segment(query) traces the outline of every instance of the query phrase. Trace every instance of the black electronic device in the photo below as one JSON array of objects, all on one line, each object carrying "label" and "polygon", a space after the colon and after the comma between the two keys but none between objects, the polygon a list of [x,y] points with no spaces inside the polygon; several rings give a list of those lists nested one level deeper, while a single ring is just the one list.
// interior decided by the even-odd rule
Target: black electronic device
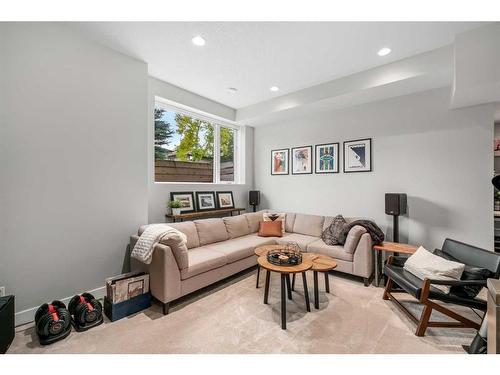
[{"label": "black electronic device", "polygon": [[398,219],[400,215],[406,214],[407,210],[407,195],[404,193],[385,193],[385,214],[393,216],[393,242],[399,242],[399,224]]},{"label": "black electronic device", "polygon": [[249,203],[252,207],[253,205],[253,211],[256,212],[256,205],[257,207],[260,203],[260,191],[249,191]]},{"label": "black electronic device", "polygon": [[0,297],[0,354],[6,353],[14,338],[15,334],[15,300],[14,296],[8,296],[4,297]]}]

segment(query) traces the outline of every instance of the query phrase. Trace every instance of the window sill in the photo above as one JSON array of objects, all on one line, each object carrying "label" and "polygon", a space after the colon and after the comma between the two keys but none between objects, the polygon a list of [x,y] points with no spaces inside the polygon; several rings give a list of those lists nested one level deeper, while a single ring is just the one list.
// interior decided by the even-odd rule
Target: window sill
[{"label": "window sill", "polygon": [[221,182],[217,183],[211,182],[210,183],[206,182],[158,182],[154,181],[153,184],[156,185],[199,185],[208,186],[212,185],[223,186],[229,186],[227,185],[234,186],[244,186],[245,184],[246,183],[225,182]]}]

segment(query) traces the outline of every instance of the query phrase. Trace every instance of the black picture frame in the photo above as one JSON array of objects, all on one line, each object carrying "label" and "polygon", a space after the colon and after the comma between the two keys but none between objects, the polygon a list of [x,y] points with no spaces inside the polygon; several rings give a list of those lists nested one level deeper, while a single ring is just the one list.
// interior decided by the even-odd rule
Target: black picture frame
[{"label": "black picture frame", "polygon": [[[216,193],[217,201],[217,205],[218,209],[226,209],[235,208],[234,201],[233,192],[231,191],[217,191]],[[222,194],[230,194],[231,198],[231,206],[226,206],[222,207],[220,203],[220,195]]]},{"label": "black picture frame", "polygon": [[[343,142],[343,172],[346,173],[354,173],[371,172],[373,171],[372,150],[372,138],[364,138],[362,139],[358,139],[346,141]],[[369,169],[357,170],[346,170],[346,163],[348,159],[346,156],[346,146],[351,143],[355,143],[356,142],[365,142],[368,146],[369,144],[369,151],[368,155],[369,159]]]},{"label": "black picture frame", "polygon": [[[319,144],[315,145],[314,154],[314,166],[315,174],[331,174],[340,173],[340,146],[339,142],[333,142],[329,143]],[[318,171],[317,166],[318,168],[317,162],[318,164],[318,156],[317,158],[318,147],[322,147],[323,146],[336,146],[337,151],[336,166],[336,171]]]},{"label": "black picture frame", "polygon": [[[211,191],[206,191],[198,192],[199,191],[195,192],[196,198],[196,203],[197,211],[202,211],[215,210],[217,209],[217,203],[215,195],[215,192]],[[200,203],[200,196],[202,195],[211,195],[213,200],[213,207],[207,208],[203,208]]]},{"label": "black picture frame", "polygon": [[[291,154],[290,156],[292,160],[291,161],[291,171],[292,175],[303,175],[312,174],[313,172],[314,159],[313,150],[313,146],[311,145],[308,145],[304,146],[300,146],[291,148]],[[301,173],[294,172],[294,159],[293,154],[295,149],[300,149],[302,148],[309,148],[310,150],[310,171],[308,172],[299,172]]]},{"label": "black picture frame", "polygon": [[[283,175],[287,175],[289,174],[290,166],[290,149],[288,148],[281,148],[283,149],[279,149],[271,150],[271,175],[277,175],[275,176]],[[287,157],[286,158],[286,172],[280,173],[278,173],[274,172],[274,162],[273,164],[274,157],[273,159],[274,152],[286,152]]]},{"label": "black picture frame", "polygon": [[176,196],[181,195],[191,195],[192,209],[186,209],[186,210],[181,207],[181,214],[184,213],[191,213],[196,212],[196,206],[194,194],[193,192],[170,192],[170,198],[171,200],[175,200],[177,199]]}]

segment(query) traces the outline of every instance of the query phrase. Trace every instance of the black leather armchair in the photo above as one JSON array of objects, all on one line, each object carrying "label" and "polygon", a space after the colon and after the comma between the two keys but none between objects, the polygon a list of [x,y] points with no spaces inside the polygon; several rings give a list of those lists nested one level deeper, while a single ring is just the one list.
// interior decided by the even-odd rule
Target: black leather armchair
[{"label": "black leather armchair", "polygon": [[[466,327],[479,329],[480,324],[464,317],[444,306],[437,303],[437,301],[465,306],[485,311],[487,305],[486,301],[478,298],[468,298],[465,294],[445,293],[434,286],[439,285],[446,285],[452,287],[477,286],[486,286],[486,280],[467,280],[447,281],[426,279],[422,280],[402,268],[407,258],[399,257],[390,257],[385,265],[384,272],[388,277],[387,283],[383,298],[394,302],[399,307],[417,324],[416,335],[423,336],[428,327]],[[450,239],[445,239],[441,252],[469,266],[484,268],[491,272],[490,276],[498,279],[500,275],[500,254],[489,251]],[[392,293],[394,285],[398,286],[405,292],[417,299],[425,307],[419,320],[397,300]],[[433,309],[438,311],[455,320],[454,322],[433,322],[429,320]]]}]

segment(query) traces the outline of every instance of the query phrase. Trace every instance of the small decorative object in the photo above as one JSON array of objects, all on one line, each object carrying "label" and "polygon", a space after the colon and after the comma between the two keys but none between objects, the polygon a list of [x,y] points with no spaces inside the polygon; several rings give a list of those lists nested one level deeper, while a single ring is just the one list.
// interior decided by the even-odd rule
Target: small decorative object
[{"label": "small decorative object", "polygon": [[212,210],[216,209],[216,203],[215,196],[214,192],[196,192],[196,199],[198,211]]},{"label": "small decorative object", "polygon": [[338,155],[339,143],[331,143],[329,144],[321,144],[315,146],[315,174],[328,173],[339,173],[339,160]]},{"label": "small decorative object", "polygon": [[280,149],[278,150],[271,150],[271,175],[289,175],[289,149]]},{"label": "small decorative object", "polygon": [[171,201],[173,201],[177,200],[181,202],[180,213],[190,213],[195,211],[194,195],[193,192],[172,192],[170,193]]},{"label": "small decorative object", "polygon": [[371,158],[371,138],[366,139],[348,141],[344,142],[344,173],[357,172],[368,172],[372,171]]},{"label": "small decorative object", "polygon": [[171,208],[173,216],[174,215],[178,215],[182,212],[181,211],[182,204],[180,200],[174,200],[168,202],[168,206]]},{"label": "small decorative object", "polygon": [[500,139],[494,139],[494,156],[500,156]]},{"label": "small decorative object", "polygon": [[234,208],[234,204],[233,195],[232,191],[229,191],[225,192],[217,192],[217,197],[218,207],[222,209],[223,208]]},{"label": "small decorative object", "polygon": [[282,248],[269,251],[267,254],[267,258],[268,262],[275,265],[284,266],[293,266],[302,263],[302,257],[299,246],[293,242],[287,242]]},{"label": "small decorative object", "polygon": [[303,146],[301,147],[292,148],[292,174],[312,174],[312,146]]}]

